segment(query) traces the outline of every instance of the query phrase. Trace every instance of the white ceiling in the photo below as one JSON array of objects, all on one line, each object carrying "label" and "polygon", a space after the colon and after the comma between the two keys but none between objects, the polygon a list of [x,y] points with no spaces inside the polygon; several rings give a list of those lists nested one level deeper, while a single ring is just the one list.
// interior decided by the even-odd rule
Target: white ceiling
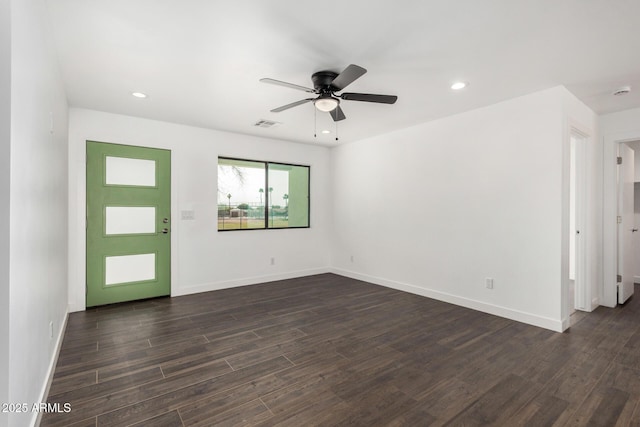
[{"label": "white ceiling", "polygon": [[[397,1],[367,0],[327,0],[319,2],[289,0],[48,0],[56,46],[70,105],[110,112],[300,142],[335,145],[335,126],[327,113],[317,113],[318,138],[314,138],[314,106],[310,103],[279,113],[270,113],[273,108],[308,97],[308,93],[258,82],[264,76],[312,88],[311,74],[322,69],[339,72],[352,62],[369,70],[345,91],[399,95],[395,106],[343,100],[342,106],[347,118],[337,126],[341,143],[384,133],[562,84],[599,114],[640,107],[640,0],[407,0]],[[278,120],[282,125],[267,129],[252,126],[258,119]],[[629,95],[614,98],[611,93],[624,84],[636,89]],[[456,79],[469,82],[469,88],[457,93],[448,88]],[[144,101],[130,96],[135,90],[149,94]],[[323,128],[332,131],[328,136],[320,133]]]}]

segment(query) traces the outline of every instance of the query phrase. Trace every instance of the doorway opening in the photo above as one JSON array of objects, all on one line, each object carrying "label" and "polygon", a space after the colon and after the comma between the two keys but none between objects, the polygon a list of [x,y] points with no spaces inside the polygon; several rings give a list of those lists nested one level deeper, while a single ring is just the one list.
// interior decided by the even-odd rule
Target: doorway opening
[{"label": "doorway opening", "polygon": [[569,196],[569,276],[568,280],[569,286],[569,314],[573,314],[576,310],[589,311],[591,307],[588,303],[586,279],[586,190],[585,186],[586,180],[585,170],[586,158],[586,148],[587,140],[586,136],[576,130],[572,130],[570,136]]},{"label": "doorway opening", "polygon": [[640,142],[618,143],[617,174],[618,193],[617,210],[617,304],[623,304],[633,295],[634,285],[640,275],[638,271],[640,265],[637,261],[640,253],[640,245],[636,217],[640,209],[636,209],[636,199],[635,193],[636,181],[640,181],[636,175],[636,150],[640,149]]},{"label": "doorway opening", "polygon": [[603,233],[602,246],[603,274],[602,278],[603,284],[599,300],[594,303],[609,307],[615,307],[618,303],[618,287],[619,266],[618,262],[619,244],[618,232],[620,227],[619,223],[618,200],[620,191],[618,183],[618,166],[619,149],[622,145],[633,146],[635,142],[640,142],[640,130],[617,132],[604,135],[603,140]]}]

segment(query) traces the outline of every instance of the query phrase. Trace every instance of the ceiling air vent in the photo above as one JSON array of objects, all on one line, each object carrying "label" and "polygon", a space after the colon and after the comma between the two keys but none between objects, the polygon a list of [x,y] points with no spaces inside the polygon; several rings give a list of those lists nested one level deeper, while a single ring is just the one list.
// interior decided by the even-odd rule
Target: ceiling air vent
[{"label": "ceiling air vent", "polygon": [[282,123],[273,121],[262,119],[253,124],[255,125],[253,126],[264,128],[269,128],[280,125]]}]

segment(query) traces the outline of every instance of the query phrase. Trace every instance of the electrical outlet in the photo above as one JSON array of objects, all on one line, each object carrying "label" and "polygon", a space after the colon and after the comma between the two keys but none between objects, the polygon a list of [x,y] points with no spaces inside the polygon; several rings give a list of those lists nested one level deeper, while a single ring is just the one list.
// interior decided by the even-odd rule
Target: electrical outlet
[{"label": "electrical outlet", "polygon": [[50,321],[49,326],[49,334],[51,340],[53,337],[53,321]]},{"label": "electrical outlet", "polygon": [[493,280],[493,278],[486,278],[485,281],[485,285],[487,289],[493,289],[494,285]]},{"label": "electrical outlet", "polygon": [[273,257],[270,258],[270,263],[271,265],[275,265],[275,258]]}]

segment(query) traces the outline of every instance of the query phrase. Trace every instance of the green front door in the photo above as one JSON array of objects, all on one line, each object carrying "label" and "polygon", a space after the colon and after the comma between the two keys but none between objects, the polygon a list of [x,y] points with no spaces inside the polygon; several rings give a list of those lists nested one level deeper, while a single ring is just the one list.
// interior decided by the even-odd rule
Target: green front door
[{"label": "green front door", "polygon": [[171,152],[166,150],[120,145],[87,141],[87,307],[168,295],[171,289],[170,278],[170,172]]}]

